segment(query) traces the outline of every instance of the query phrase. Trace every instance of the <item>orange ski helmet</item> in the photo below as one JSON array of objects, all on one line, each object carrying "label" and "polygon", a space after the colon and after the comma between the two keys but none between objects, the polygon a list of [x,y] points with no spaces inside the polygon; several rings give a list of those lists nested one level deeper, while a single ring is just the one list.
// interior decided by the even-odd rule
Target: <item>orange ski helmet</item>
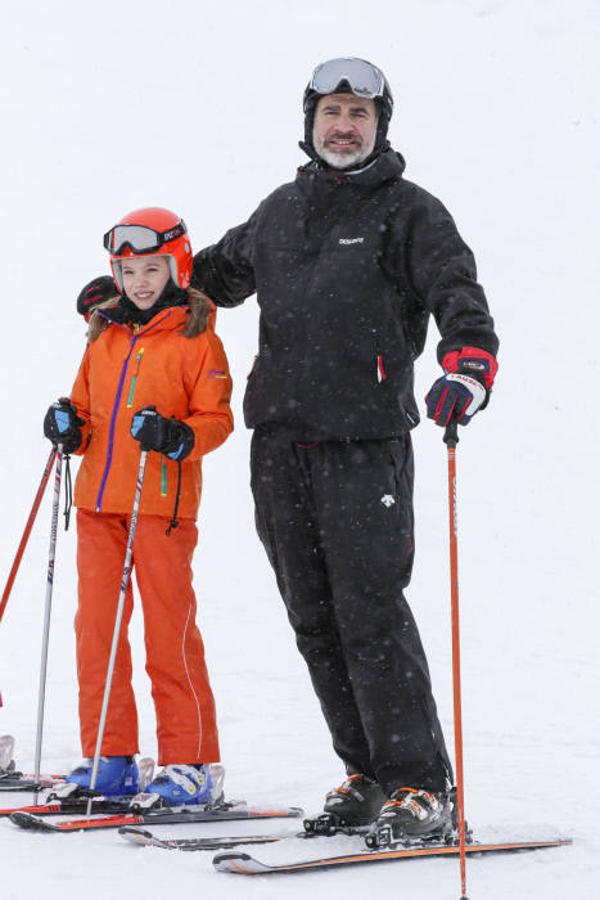
[{"label": "orange ski helmet", "polygon": [[120,293],[123,289],[121,260],[135,256],[165,255],[169,263],[172,280],[182,289],[188,288],[191,280],[193,261],[191,246],[186,226],[182,219],[174,213],[164,208],[152,207],[136,210],[126,215],[103,236],[104,247],[109,251],[113,278]]}]

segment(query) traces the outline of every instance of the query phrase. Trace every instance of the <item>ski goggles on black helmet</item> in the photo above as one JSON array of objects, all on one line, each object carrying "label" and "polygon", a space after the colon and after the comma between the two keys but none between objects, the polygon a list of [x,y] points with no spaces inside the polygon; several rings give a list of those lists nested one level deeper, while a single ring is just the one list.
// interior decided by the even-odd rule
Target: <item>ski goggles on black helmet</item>
[{"label": "ski goggles on black helmet", "polygon": [[120,256],[127,247],[135,254],[151,254],[165,244],[187,233],[187,229],[184,222],[180,220],[178,224],[164,232],[160,232],[147,226],[132,224],[120,224],[115,226],[104,235],[103,244],[112,256]]},{"label": "ski goggles on black helmet", "polygon": [[312,92],[324,95],[335,93],[343,82],[347,82],[353,94],[359,97],[370,99],[383,97],[386,87],[386,81],[384,75],[377,67],[365,60],[357,58],[337,58],[325,62],[316,67],[305,93],[304,106],[305,112],[307,100]]}]

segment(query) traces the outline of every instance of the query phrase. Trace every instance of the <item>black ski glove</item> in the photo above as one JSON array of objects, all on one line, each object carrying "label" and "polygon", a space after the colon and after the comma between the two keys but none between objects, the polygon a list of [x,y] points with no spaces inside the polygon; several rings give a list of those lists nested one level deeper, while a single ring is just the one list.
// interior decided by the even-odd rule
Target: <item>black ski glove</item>
[{"label": "black ski glove", "polygon": [[81,427],[85,421],[79,417],[75,408],[68,398],[60,398],[57,402],[51,405],[46,414],[44,421],[44,435],[52,442],[55,447],[62,444],[64,454],[69,454],[78,449],[82,440]]},{"label": "black ski glove", "polygon": [[164,454],[173,460],[181,461],[187,457],[193,448],[195,438],[193,430],[185,423],[175,418],[168,419],[159,414],[152,405],[141,409],[134,414],[130,430],[133,437],[141,443],[143,449],[156,451]]}]

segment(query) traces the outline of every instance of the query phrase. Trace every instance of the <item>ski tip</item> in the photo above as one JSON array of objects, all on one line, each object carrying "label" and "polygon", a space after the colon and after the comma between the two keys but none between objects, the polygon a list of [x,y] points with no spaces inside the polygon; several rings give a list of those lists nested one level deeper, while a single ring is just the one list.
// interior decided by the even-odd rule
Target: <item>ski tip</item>
[{"label": "ski tip", "polygon": [[151,832],[144,829],[128,826],[122,826],[117,830],[120,836],[129,842],[138,846],[147,846],[149,842],[153,840],[153,836]]},{"label": "ski tip", "polygon": [[238,874],[253,875],[270,873],[273,869],[269,866],[264,864],[247,854],[243,853],[225,853],[217,854],[213,859],[213,864],[216,870],[221,872]]},{"label": "ski tip", "polygon": [[28,812],[16,811],[10,814],[9,818],[12,823],[23,829],[38,831],[49,831],[56,830],[56,826],[54,826],[40,818]]}]

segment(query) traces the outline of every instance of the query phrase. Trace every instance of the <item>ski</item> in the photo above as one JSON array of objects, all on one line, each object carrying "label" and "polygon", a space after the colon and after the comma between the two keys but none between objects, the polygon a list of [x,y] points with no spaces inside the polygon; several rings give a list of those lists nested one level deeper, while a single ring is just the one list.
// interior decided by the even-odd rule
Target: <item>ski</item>
[{"label": "ski", "polygon": [[130,843],[139,846],[151,846],[166,849],[175,849],[185,851],[205,851],[223,849],[248,844],[263,844],[276,842],[286,838],[295,837],[295,833],[287,833],[259,835],[220,836],[212,837],[188,838],[159,838],[150,831],[145,829],[129,826],[119,827],[119,835]]},{"label": "ski", "polygon": [[[375,863],[395,860],[455,856],[460,853],[458,845],[439,844],[431,846],[406,847],[393,850],[377,851],[366,850],[340,856],[317,858],[302,861],[270,865],[262,862],[245,853],[229,853],[217,854],[212,861],[217,871],[245,875],[284,874],[365,863]],[[568,845],[573,842],[569,839],[557,839],[481,844],[474,843],[466,846],[467,855],[471,855],[545,849]]]},{"label": "ski", "polygon": [[22,829],[44,832],[57,832],[68,833],[135,825],[158,824],[173,824],[229,821],[247,819],[278,818],[298,818],[304,813],[301,809],[294,807],[269,808],[249,807],[243,800],[203,806],[191,806],[167,807],[152,809],[142,812],[132,812],[91,818],[73,819],[51,822],[42,817],[27,812],[17,811],[10,814],[10,821]]},{"label": "ski", "polygon": [[327,814],[304,820],[304,832],[283,832],[275,834],[220,836],[193,838],[159,838],[149,830],[131,826],[119,827],[119,835],[129,842],[139,846],[153,846],[165,849],[177,849],[187,851],[198,851],[222,849],[247,844],[266,844],[288,839],[308,839],[322,836],[347,835],[363,835],[368,831],[370,826],[348,826]]}]

